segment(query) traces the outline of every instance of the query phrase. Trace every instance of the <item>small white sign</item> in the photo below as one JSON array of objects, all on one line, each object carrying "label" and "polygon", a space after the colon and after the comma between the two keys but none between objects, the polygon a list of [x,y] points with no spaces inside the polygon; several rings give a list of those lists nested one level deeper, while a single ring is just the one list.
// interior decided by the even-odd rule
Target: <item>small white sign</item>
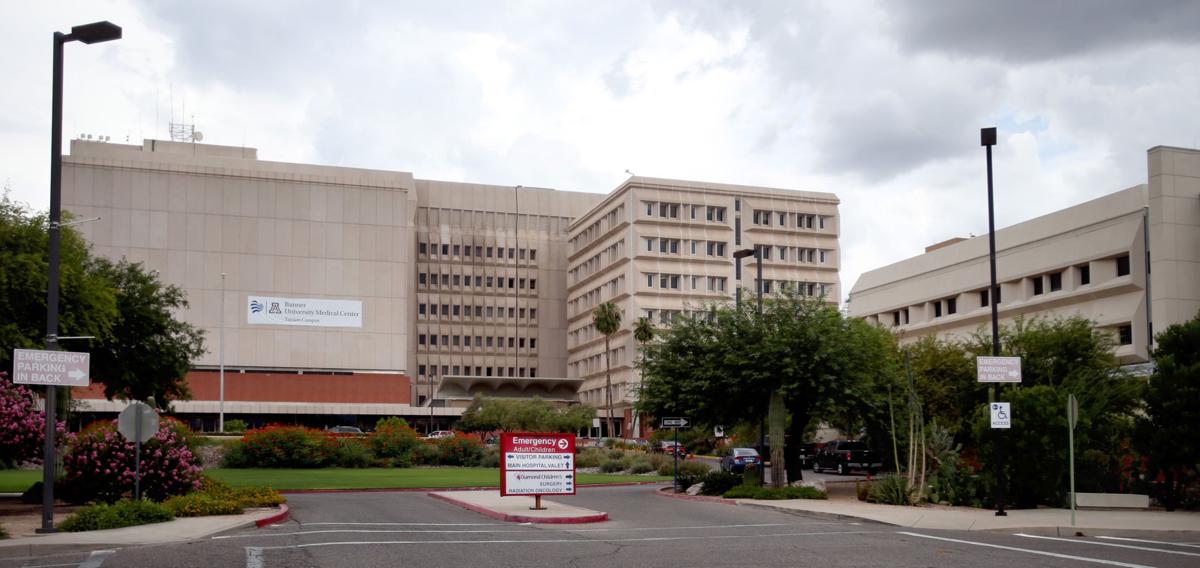
[{"label": "small white sign", "polygon": [[1018,383],[1022,381],[1020,357],[1003,357],[977,356],[977,382],[988,383]]},{"label": "small white sign", "polygon": [[20,384],[64,386],[88,386],[90,382],[89,368],[90,360],[90,353],[47,350],[14,349],[13,362],[13,383]]},{"label": "small white sign", "polygon": [[574,469],[574,454],[557,453],[537,454],[516,453],[510,452],[505,454],[505,469],[537,471],[546,471]]},{"label": "small white sign", "polygon": [[505,495],[573,494],[575,490],[574,471],[505,471]]},{"label": "small white sign", "polygon": [[1011,412],[1010,403],[1006,402],[995,402],[990,404],[991,428],[996,429],[1011,429]]},{"label": "small white sign", "polygon": [[362,301],[352,300],[305,299],[256,296],[247,296],[247,324],[254,324],[331,327],[362,327]]}]

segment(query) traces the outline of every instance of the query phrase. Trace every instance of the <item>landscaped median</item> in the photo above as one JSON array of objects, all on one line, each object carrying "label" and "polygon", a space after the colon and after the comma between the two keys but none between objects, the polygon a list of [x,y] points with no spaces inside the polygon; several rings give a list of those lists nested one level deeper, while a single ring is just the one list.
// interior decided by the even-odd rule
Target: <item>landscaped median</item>
[{"label": "landscaped median", "polygon": [[[439,467],[345,469],[341,468],[307,469],[210,469],[205,473],[234,487],[266,485],[280,491],[323,490],[353,490],[481,488],[499,487],[499,470],[494,468]],[[637,482],[657,482],[670,481],[671,477],[655,475],[637,475],[578,473],[577,484],[582,486]]]}]

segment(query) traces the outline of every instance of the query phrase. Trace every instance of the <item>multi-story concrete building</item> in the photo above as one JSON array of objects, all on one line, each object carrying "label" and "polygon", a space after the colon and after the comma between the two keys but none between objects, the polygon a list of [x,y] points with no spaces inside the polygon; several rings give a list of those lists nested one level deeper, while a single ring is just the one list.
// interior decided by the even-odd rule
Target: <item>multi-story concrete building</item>
[{"label": "multi-story concrete building", "polygon": [[[661,326],[669,324],[672,318],[715,301],[727,301],[741,286],[755,292],[754,271],[740,281],[733,253],[739,249],[762,247],[764,293],[771,294],[783,286],[795,286],[807,295],[823,295],[834,303],[839,297],[838,264],[838,200],[833,194],[638,177],[632,177],[570,225],[567,315],[567,375],[584,379],[579,398],[607,415],[606,364],[611,364],[613,413],[618,435],[639,435],[633,410],[638,382],[635,360],[638,346],[631,330],[641,316]],[[597,304],[612,301],[622,313],[621,327],[610,339],[610,362],[605,363],[605,338],[594,327],[592,313]]]},{"label": "multi-story concrete building", "polygon": [[[445,424],[475,395],[534,396],[570,403],[582,386],[582,402],[602,407],[602,343],[591,327],[591,307],[613,298],[625,309],[624,327],[613,347],[617,410],[628,424],[633,392],[631,324],[643,314],[661,323],[701,302],[728,298],[736,287],[733,251],[742,247],[763,246],[766,293],[785,283],[800,285],[806,293],[838,298],[837,199],[827,194],[633,177],[609,195],[414,179],[411,173],[258,161],[255,149],[148,140],[141,146],[74,141],[63,161],[63,208],[82,218],[101,217],[102,221],[78,225],[99,256],[141,262],[186,292],[190,305],[179,316],[206,331],[208,349],[187,378],[196,397],[175,407],[212,429],[219,409],[219,368],[225,367],[224,413],[253,422],[287,421],[372,423],[377,416],[396,415]],[[92,412],[117,412],[124,403],[102,401],[94,389],[79,394]]]},{"label": "multi-story concrete building", "polygon": [[[1098,328],[1111,331],[1118,340],[1117,356],[1125,363],[1147,362],[1155,332],[1195,316],[1200,308],[1200,151],[1159,146],[1148,150],[1148,182],[996,231],[999,313],[1002,323],[1017,317],[1082,315],[1094,321]],[[849,314],[896,330],[904,342],[932,334],[949,338],[972,333],[990,323],[988,248],[987,235],[966,239],[954,239],[928,248],[922,255],[864,273],[850,292]]]}]

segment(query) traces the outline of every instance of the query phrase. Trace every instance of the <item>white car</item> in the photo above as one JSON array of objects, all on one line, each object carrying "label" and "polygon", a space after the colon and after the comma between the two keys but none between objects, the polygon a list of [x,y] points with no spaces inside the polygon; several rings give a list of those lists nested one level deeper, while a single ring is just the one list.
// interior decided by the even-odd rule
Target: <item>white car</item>
[{"label": "white car", "polygon": [[439,430],[435,431],[424,437],[424,439],[434,439],[432,440],[454,437],[454,431]]}]

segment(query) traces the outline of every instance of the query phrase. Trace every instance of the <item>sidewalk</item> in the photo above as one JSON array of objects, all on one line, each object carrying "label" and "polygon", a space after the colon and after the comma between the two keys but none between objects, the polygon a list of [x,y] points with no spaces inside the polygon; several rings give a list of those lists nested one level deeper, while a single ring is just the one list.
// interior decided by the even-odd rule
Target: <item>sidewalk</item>
[{"label": "sidewalk", "polygon": [[489,517],[511,522],[550,524],[569,524],[599,522],[607,520],[607,513],[562,504],[543,498],[541,502],[543,510],[532,510],[535,500],[533,496],[500,496],[498,491],[435,491],[428,493],[433,498],[462,507]]},{"label": "sidewalk", "polygon": [[[0,558],[52,552],[150,544],[158,544],[192,540],[234,529],[265,525],[286,519],[289,511],[286,504],[276,508],[251,509],[240,515],[228,515],[181,518],[166,522],[105,530],[76,532],[61,532],[50,534],[36,534],[31,531],[11,532],[9,539],[0,540]],[[11,527],[6,521],[5,526]]]},{"label": "sidewalk", "polygon": [[738,499],[733,501],[740,505],[836,518],[851,518],[910,528],[982,531],[1007,531],[1019,529],[1044,529],[1062,533],[1070,533],[1076,530],[1200,531],[1200,512],[1170,512],[1150,510],[1113,510],[1081,509],[1076,511],[1076,524],[1071,526],[1071,513],[1069,509],[1036,509],[1008,510],[1005,517],[995,516],[995,511],[963,507],[927,506],[910,507],[876,504],[837,498],[826,500],[808,500],[804,499],[769,501]]}]

